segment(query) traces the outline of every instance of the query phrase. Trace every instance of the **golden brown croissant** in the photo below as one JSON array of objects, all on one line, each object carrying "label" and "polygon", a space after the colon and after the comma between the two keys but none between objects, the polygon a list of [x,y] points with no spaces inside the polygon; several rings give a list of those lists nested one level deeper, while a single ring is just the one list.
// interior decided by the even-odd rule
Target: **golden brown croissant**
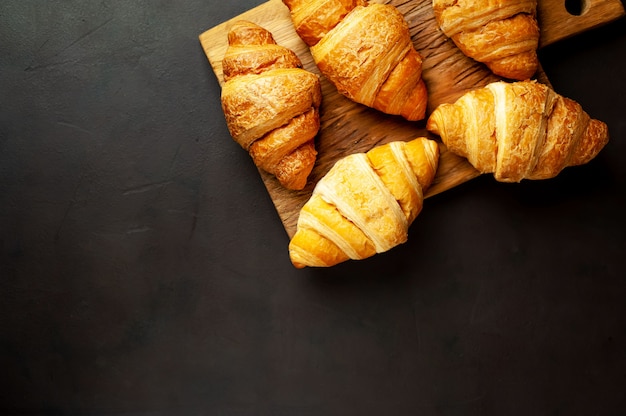
[{"label": "golden brown croissant", "polygon": [[296,231],[289,245],[290,258],[295,267],[302,268],[306,266],[319,267],[331,266],[349,259],[363,259],[388,250],[407,240],[408,228],[421,211],[425,192],[432,182],[438,166],[439,148],[435,141],[424,138],[418,138],[409,142],[397,141],[376,147],[366,153],[353,154],[340,159],[317,184],[310,198],[301,209]]},{"label": "golden brown croissant", "polygon": [[258,167],[274,175],[285,188],[296,190],[304,188],[317,156],[314,141],[320,126],[318,110],[322,99],[319,77],[303,69],[301,62],[294,52],[287,48],[277,45],[270,32],[255,24],[243,20],[234,24],[228,34],[229,45],[222,62],[224,77],[221,100],[228,128],[234,140],[249,152]]},{"label": "golden brown croissant", "polygon": [[537,0],[433,0],[433,8],[437,22],[446,36],[452,39],[464,54],[487,65],[492,72],[503,77],[516,80],[526,80],[534,75],[538,67],[537,49],[540,33],[536,18]]},{"label": "golden brown croissant", "polygon": [[442,104],[435,109],[427,121],[427,130],[439,135],[451,152],[466,158],[480,173],[494,173],[496,180],[504,182],[518,182],[524,179],[545,179],[554,177],[565,167],[587,163],[596,156],[609,140],[607,125],[599,120],[591,119],[578,103],[558,94],[546,85],[533,81],[522,81],[511,83],[500,81],[466,93],[453,104]]},{"label": "golden brown croissant", "polygon": [[404,16],[393,5],[369,4],[364,0],[283,0],[290,10],[296,32],[309,45],[312,56],[321,73],[334,85],[340,93],[355,101],[388,114],[400,115],[409,120],[419,120],[424,118],[427,102],[427,90],[422,78],[422,58],[414,48]]}]

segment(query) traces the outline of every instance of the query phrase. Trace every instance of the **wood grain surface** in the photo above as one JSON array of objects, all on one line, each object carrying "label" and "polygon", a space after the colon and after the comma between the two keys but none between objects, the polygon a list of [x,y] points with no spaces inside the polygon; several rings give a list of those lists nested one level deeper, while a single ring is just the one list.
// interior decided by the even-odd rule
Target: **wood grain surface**
[{"label": "wood grain surface", "polygon": [[[421,136],[438,139],[425,130],[425,121],[410,122],[396,116],[387,115],[353,102],[339,94],[325,78],[321,76],[323,99],[321,110],[321,128],[316,140],[318,158],[307,185],[302,191],[291,191],[282,187],[272,175],[259,171],[288,235],[293,236],[301,207],[308,199],[316,183],[332,166],[340,158],[352,153],[367,151],[377,145],[396,140],[408,140]],[[392,4],[403,13],[409,25],[414,45],[423,58],[423,77],[429,92],[427,115],[439,104],[453,101],[467,91],[500,79],[484,66],[463,55],[450,39],[445,37],[436,24],[430,0],[392,1],[373,1]],[[248,20],[265,28],[272,33],[277,43],[293,50],[301,59],[306,70],[320,74],[306,45],[295,32],[287,7],[279,0],[272,0],[199,34],[199,40],[219,83],[223,83],[221,61],[227,47],[227,32],[236,20]],[[545,46],[624,16],[624,9],[620,0],[581,0],[581,15],[572,15],[565,9],[565,0],[539,0],[538,17],[541,33],[540,45]],[[425,196],[429,197],[459,185],[478,176],[478,172],[463,159],[452,154],[440,143],[441,154],[437,177]],[[534,77],[539,81],[550,84],[541,67]]]}]

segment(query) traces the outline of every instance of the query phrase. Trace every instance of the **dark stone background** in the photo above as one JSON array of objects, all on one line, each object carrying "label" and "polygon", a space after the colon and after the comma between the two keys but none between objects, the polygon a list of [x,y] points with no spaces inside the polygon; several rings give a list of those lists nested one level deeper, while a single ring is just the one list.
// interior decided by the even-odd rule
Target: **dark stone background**
[{"label": "dark stone background", "polygon": [[541,50],[541,63],[557,91],[580,102],[588,113],[608,123],[613,140],[589,165],[568,169],[553,180],[500,185],[487,175],[428,200],[405,245],[366,261],[345,263],[328,270],[295,270],[288,261],[287,237],[250,157],[229,138],[219,103],[219,87],[196,36],[262,1],[9,1],[0,5],[0,413],[15,414],[424,415],[626,415],[626,196],[626,25],[623,19]]}]

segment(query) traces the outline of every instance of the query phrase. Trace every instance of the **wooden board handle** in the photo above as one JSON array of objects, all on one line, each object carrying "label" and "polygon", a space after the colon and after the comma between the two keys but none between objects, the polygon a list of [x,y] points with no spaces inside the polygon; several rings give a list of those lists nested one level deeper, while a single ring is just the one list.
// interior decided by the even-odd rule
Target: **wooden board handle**
[{"label": "wooden board handle", "polygon": [[541,1],[538,2],[538,19],[541,25],[540,48],[561,40],[592,29],[624,16],[625,12],[624,7],[621,1],[597,0],[577,0]]}]

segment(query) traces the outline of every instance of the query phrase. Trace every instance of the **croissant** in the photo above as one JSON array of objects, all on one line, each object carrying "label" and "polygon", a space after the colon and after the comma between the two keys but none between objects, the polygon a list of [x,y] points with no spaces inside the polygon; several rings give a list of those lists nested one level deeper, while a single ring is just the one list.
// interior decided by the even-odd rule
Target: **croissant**
[{"label": "croissant", "polygon": [[322,99],[320,81],[317,75],[303,69],[301,61],[292,50],[276,44],[271,32],[253,23],[240,21],[234,24],[228,34],[229,45],[222,62],[224,81],[221,97],[222,106],[229,131],[234,140],[249,152],[256,166],[276,176],[281,185],[288,189],[297,190],[304,188],[317,156],[314,139],[320,129],[319,108]]},{"label": "croissant", "polygon": [[301,209],[295,233],[289,244],[290,259],[296,268],[310,267],[328,267],[350,259],[363,259],[388,250],[407,240],[408,228],[421,211],[425,192],[432,182],[438,166],[439,148],[435,141],[424,138],[418,138],[409,142],[395,141],[376,147],[366,153],[356,153],[338,160],[328,172],[317,184],[310,198]]},{"label": "croissant", "polygon": [[407,23],[402,15],[393,5],[369,4],[364,0],[282,0],[289,10],[296,31],[310,48],[311,54],[321,73],[336,87],[339,92],[352,100],[388,114],[400,115],[409,120],[420,120],[424,118],[427,104],[427,90],[422,78],[422,57],[414,48]]},{"label": "croissant", "polygon": [[481,173],[493,173],[496,180],[503,182],[518,182],[524,179],[546,179],[554,177],[566,167],[585,164],[595,157],[609,140],[608,128],[606,124],[589,116],[578,103],[558,94],[546,85],[533,81],[520,81],[512,83],[497,81],[479,89],[467,92],[452,104],[440,104],[427,119],[426,128],[439,136],[450,151],[465,158]]},{"label": "croissant", "polygon": [[536,16],[537,0],[433,0],[433,8],[436,20],[445,35],[453,40],[463,53],[477,61],[484,63],[494,73],[503,77],[515,80],[526,80],[534,75],[538,67],[537,48],[540,34]]}]

